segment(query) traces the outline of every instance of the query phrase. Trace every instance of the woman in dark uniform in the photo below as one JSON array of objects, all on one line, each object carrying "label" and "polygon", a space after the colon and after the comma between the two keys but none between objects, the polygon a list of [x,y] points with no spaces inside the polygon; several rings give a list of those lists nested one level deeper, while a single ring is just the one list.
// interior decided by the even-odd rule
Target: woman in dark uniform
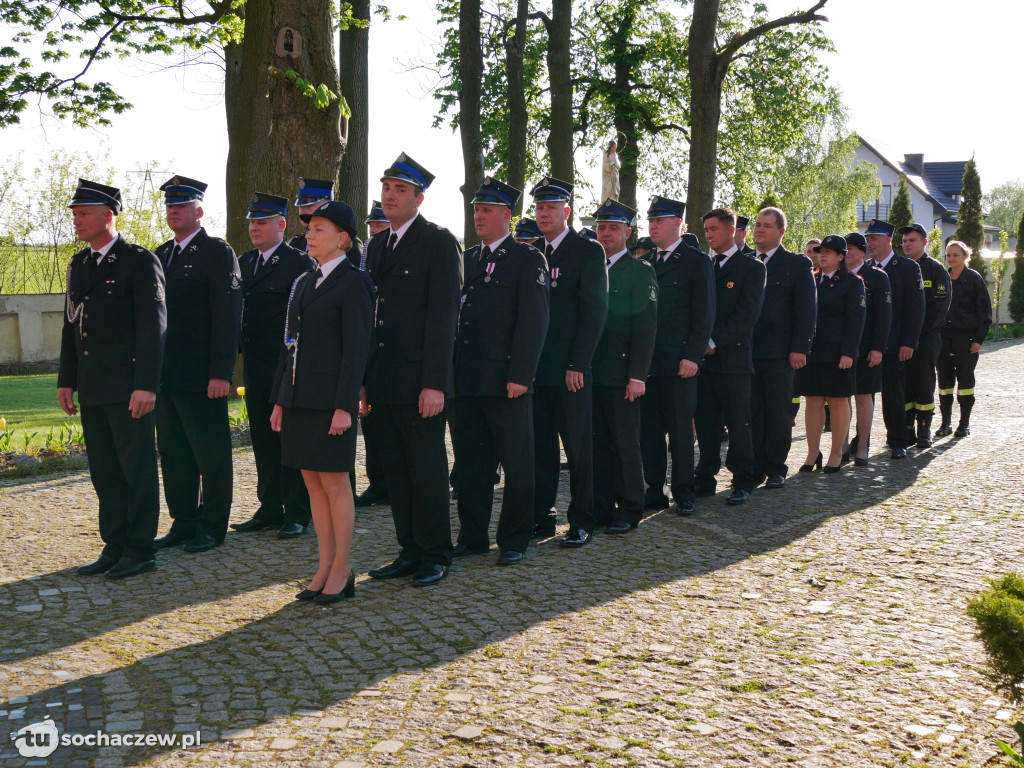
[{"label": "woman in dark uniform", "polygon": [[373,315],[371,279],[345,256],[356,235],[356,219],[350,205],[334,200],[301,218],[311,226],[307,235],[308,254],[320,264],[317,270],[299,277],[293,285],[287,315],[285,345],[280,358],[274,390],[275,405],[271,418],[272,429],[281,432],[282,464],[301,469],[308,490],[319,551],[319,567],[308,588],[297,594],[297,599],[329,604],[354,595],[354,577],[349,558],[354,518],[354,503],[350,475],[354,468],[357,431],[355,417],[368,354]]},{"label": "woman in dark uniform", "polygon": [[867,242],[863,234],[855,232],[846,236],[847,249],[846,264],[848,271],[864,280],[866,300],[866,316],[857,358],[855,379],[856,427],[855,438],[850,442],[847,455],[855,452],[855,466],[866,466],[868,462],[870,439],[875,403],[875,394],[881,392],[883,353],[887,342],[892,316],[891,288],[887,274],[881,268],[865,261]]},{"label": "woman in dark uniform", "polygon": [[978,272],[965,266],[971,250],[965,243],[953,240],[946,244],[946,258],[949,268],[952,290],[951,302],[941,333],[941,348],[937,367],[941,418],[941,425],[936,432],[936,438],[952,434],[951,421],[954,384],[960,411],[960,420],[954,435],[961,438],[970,434],[969,423],[971,410],[974,404],[975,370],[982,344],[992,323],[992,310],[990,297],[984,280]]},{"label": "woman in dark uniform", "polygon": [[816,466],[821,467],[822,455],[819,449],[826,401],[829,405],[832,418],[832,444],[828,463],[824,466],[824,472],[838,472],[841,466],[843,441],[847,433],[851,412],[848,398],[854,394],[856,379],[856,361],[866,313],[864,284],[862,279],[848,272],[844,259],[847,249],[845,239],[839,235],[829,235],[815,248],[820,260],[821,274],[817,282],[817,315],[815,335],[804,378],[804,391],[806,399],[805,421],[809,456],[800,471],[810,471]]}]

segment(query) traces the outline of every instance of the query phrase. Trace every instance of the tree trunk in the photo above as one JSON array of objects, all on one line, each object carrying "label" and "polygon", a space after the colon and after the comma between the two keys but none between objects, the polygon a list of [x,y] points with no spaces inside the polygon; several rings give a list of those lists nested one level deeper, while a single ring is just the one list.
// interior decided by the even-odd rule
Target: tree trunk
[{"label": "tree trunk", "polygon": [[697,235],[703,246],[706,245],[701,217],[714,207],[717,159],[718,132],[720,123],[723,74],[719,72],[718,59],[715,46],[720,0],[695,0],[689,36],[689,75],[691,90],[689,167],[687,194],[687,230]]},{"label": "tree trunk", "polygon": [[478,242],[475,230],[471,201],[477,188],[481,185],[484,177],[484,168],[480,113],[483,67],[480,24],[481,0],[464,0],[460,3],[459,18],[460,45],[459,50],[459,77],[462,88],[459,104],[460,133],[464,160],[464,183],[461,188],[465,205],[464,244],[467,249]]},{"label": "tree trunk", "polygon": [[[341,94],[348,102],[352,115],[348,120],[347,145],[341,162],[338,198],[348,202],[355,211],[361,237],[365,240],[367,235],[365,220],[368,212],[369,194],[368,155],[368,119],[369,109],[368,86],[368,50],[369,28],[352,27],[339,33],[339,61]],[[351,0],[353,18],[370,21],[370,0]]]},{"label": "tree trunk", "polygon": [[509,113],[508,166],[508,184],[524,192],[520,197],[513,212],[517,217],[522,215],[526,181],[527,109],[524,84],[524,54],[526,35],[527,16],[529,9],[529,0],[518,0],[514,34],[505,39],[507,80],[507,93]]},{"label": "tree trunk", "polygon": [[621,7],[617,33],[615,37],[613,57],[615,77],[614,122],[620,144],[618,151],[621,164],[619,201],[633,209],[637,208],[636,194],[637,190],[637,169],[639,156],[638,137],[635,113],[632,103],[632,61],[629,55],[629,48],[637,12],[634,6],[627,4]]},{"label": "tree trunk", "polygon": [[[315,86],[323,83],[336,94],[341,90],[333,53],[333,32],[331,0],[251,0],[245,4],[245,36],[240,44],[225,46],[226,66],[225,97],[229,144],[226,174],[227,212],[227,239],[239,253],[250,248],[244,216],[254,190],[294,198],[299,176],[336,179],[344,148],[337,100],[321,111],[283,73],[291,69]],[[289,45],[278,35],[285,26],[294,30],[289,51],[282,47]],[[293,232],[301,231],[296,212],[290,205],[288,218]]]},{"label": "tree trunk", "polygon": [[[572,0],[553,0],[551,21],[547,27],[549,39],[547,61],[550,85],[551,112],[550,121],[550,131],[547,141],[547,145],[551,166],[551,176],[573,183],[575,177],[573,150],[574,123],[573,114],[573,89],[571,79],[570,35],[572,14]],[[576,205],[571,201],[574,211]]]}]

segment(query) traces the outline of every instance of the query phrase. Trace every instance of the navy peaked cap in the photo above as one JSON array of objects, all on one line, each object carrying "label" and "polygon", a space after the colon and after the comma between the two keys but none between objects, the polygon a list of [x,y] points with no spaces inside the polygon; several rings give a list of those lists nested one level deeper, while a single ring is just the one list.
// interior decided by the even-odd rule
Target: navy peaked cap
[{"label": "navy peaked cap", "polygon": [[519,199],[521,191],[492,177],[486,176],[482,185],[477,190],[471,204],[491,204],[502,205],[513,209]]},{"label": "navy peaked cap", "polygon": [[270,218],[277,216],[283,216],[286,214],[288,202],[286,198],[279,196],[266,193],[256,192],[251,200],[246,218],[252,220]]},{"label": "navy peaked cap", "polygon": [[81,205],[107,205],[116,215],[120,212],[122,205],[121,194],[119,189],[80,178],[78,186],[73,195],[68,207],[73,207]]},{"label": "navy peaked cap", "polygon": [[381,181],[390,178],[408,182],[418,186],[422,190],[426,190],[436,177],[414,160],[403,151],[389,168],[385,170]]}]

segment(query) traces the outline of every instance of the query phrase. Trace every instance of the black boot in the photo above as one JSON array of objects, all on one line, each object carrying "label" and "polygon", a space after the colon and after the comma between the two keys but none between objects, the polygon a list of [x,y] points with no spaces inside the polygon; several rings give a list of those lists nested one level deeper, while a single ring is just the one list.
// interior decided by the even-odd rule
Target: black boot
[{"label": "black boot", "polygon": [[952,434],[951,421],[951,415],[953,399],[953,394],[939,394],[939,405],[941,417],[941,422],[940,426],[935,433],[935,437],[944,437]]},{"label": "black boot", "polygon": [[907,438],[909,444],[913,444],[917,441],[916,428],[916,421],[918,413],[915,404],[911,403],[911,407],[906,410],[905,422]]},{"label": "black boot", "polygon": [[960,418],[958,426],[954,434],[957,437],[964,437],[970,434],[969,422],[971,413],[975,400],[973,393],[972,395],[958,396],[957,398],[960,409]]},{"label": "black boot", "polygon": [[933,411],[918,412],[917,423],[917,449],[924,449],[932,446],[931,432],[931,428],[933,417]]}]

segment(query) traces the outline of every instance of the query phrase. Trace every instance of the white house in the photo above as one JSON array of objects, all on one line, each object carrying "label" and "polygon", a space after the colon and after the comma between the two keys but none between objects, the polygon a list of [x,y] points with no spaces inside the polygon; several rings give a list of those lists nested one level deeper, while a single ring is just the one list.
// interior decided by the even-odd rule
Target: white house
[{"label": "white house", "polygon": [[[962,178],[967,161],[925,162],[923,154],[904,154],[902,162],[891,158],[878,149],[878,145],[858,134],[860,142],[856,152],[857,159],[873,164],[878,168],[877,174],[881,183],[881,192],[877,200],[858,205],[858,227],[863,232],[872,218],[886,219],[898,186],[899,174],[906,174],[911,197],[914,220],[929,230],[940,227],[943,240],[953,235],[957,224],[957,216],[962,190]],[[999,228],[986,226],[986,249],[999,250]],[[1015,238],[1011,235],[1011,249],[1015,248]]]}]

